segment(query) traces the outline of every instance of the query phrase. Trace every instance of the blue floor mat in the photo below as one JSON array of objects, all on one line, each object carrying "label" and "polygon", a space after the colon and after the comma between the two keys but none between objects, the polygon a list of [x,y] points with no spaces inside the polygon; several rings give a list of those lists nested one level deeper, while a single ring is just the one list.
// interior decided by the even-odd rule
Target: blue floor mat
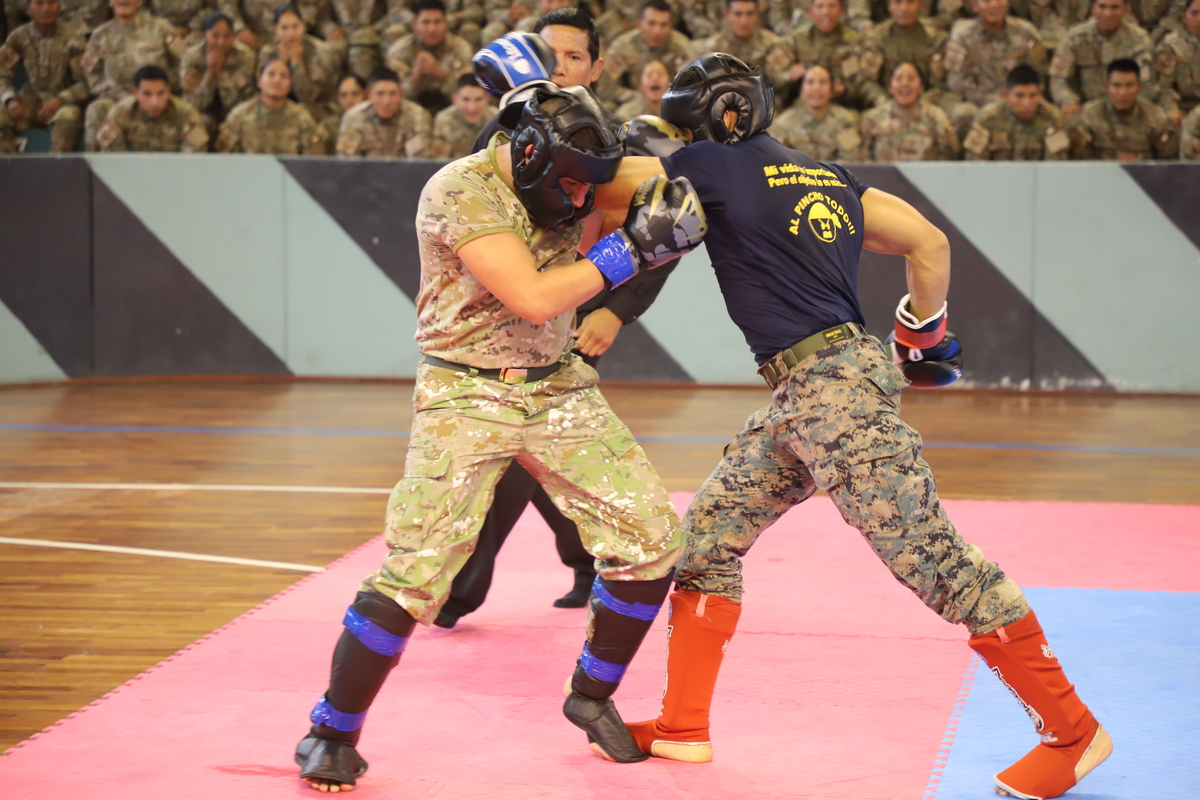
[{"label": "blue floor mat", "polygon": [[[1197,800],[1200,792],[1200,593],[1035,588],[1025,590],[1061,663],[1083,699],[1112,736],[1115,750],[1109,759],[1064,796],[1078,800]],[[944,769],[935,769],[926,797],[938,800],[995,800],[993,777],[1038,743],[1030,722],[1009,693],[980,661],[956,727]]]}]

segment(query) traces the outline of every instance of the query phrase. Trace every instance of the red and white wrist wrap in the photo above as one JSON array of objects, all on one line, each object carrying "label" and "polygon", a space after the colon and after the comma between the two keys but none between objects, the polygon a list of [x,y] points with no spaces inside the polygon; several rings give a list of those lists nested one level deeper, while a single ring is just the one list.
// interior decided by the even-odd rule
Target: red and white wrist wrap
[{"label": "red and white wrist wrap", "polygon": [[938,313],[924,320],[920,320],[908,310],[910,295],[906,294],[900,301],[896,311],[895,341],[908,347],[922,350],[934,347],[941,343],[946,334],[947,324],[947,303],[944,303]]}]

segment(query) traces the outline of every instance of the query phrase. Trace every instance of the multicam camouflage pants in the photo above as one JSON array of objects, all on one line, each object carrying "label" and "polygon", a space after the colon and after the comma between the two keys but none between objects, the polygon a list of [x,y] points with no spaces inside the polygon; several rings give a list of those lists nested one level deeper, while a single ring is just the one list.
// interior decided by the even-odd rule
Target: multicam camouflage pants
[{"label": "multicam camouflage pants", "polygon": [[597,373],[572,354],[563,369],[543,381],[514,386],[422,364],[414,392],[415,413],[404,475],[389,497],[385,537],[390,552],[379,571],[366,579],[362,588],[391,596],[417,620],[428,625],[448,596],[452,580],[471,553],[500,475],[514,457],[545,487],[557,507],[578,525],[584,546],[596,559],[597,573],[609,580],[651,580],[665,577],[681,556],[683,536],[666,489],[627,427],[616,417],[596,386]]},{"label": "multicam camouflage pants", "polygon": [[683,520],[688,545],[676,577],[680,588],[738,599],[742,592],[741,560],[762,532],[793,506],[809,498],[818,487],[827,491],[848,524],[858,529],[897,578],[945,620],[964,623],[977,635],[1019,620],[1030,610],[1020,589],[976,547],[967,545],[947,517],[938,499],[933,474],[920,455],[921,436],[899,418],[900,392],[907,382],[875,338],[867,337],[830,346],[802,361],[775,390],[772,406],[756,412],[726,449],[725,456],[697,494]]}]

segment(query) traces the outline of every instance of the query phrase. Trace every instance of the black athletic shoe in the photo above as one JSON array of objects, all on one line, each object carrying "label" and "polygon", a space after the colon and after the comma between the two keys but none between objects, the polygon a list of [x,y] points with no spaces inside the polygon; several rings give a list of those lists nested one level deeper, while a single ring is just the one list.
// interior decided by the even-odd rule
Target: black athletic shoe
[{"label": "black athletic shoe", "polygon": [[447,629],[451,629],[455,627],[459,618],[458,617],[448,613],[444,610],[441,610],[433,622],[435,626]]},{"label": "black athletic shoe", "polygon": [[567,594],[553,602],[553,606],[557,608],[582,608],[587,606],[590,597],[592,584],[595,578],[595,573],[582,574],[577,573],[574,588]]},{"label": "black athletic shoe", "polygon": [[598,700],[572,691],[564,703],[563,711],[568,720],[587,733],[589,743],[600,749],[608,759],[621,763],[634,763],[647,760],[650,756],[640,750],[621,718],[611,699]]}]

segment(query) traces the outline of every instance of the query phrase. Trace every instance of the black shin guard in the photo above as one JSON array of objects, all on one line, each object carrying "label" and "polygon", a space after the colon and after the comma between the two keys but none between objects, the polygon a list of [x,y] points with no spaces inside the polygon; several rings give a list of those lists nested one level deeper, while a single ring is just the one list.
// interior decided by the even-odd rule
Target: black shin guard
[{"label": "black shin guard", "polygon": [[329,689],[313,710],[311,733],[316,736],[353,745],[357,743],[367,711],[392,668],[396,665],[415,626],[415,620],[393,600],[375,592],[359,592],[355,601],[347,611],[344,621],[345,627],[334,651]]},{"label": "black shin guard", "polygon": [[591,619],[591,636],[585,644],[571,683],[573,691],[594,699],[606,699],[614,693],[628,665],[633,659],[670,589],[673,577],[669,576],[651,581],[610,581],[597,576],[590,601]]}]

